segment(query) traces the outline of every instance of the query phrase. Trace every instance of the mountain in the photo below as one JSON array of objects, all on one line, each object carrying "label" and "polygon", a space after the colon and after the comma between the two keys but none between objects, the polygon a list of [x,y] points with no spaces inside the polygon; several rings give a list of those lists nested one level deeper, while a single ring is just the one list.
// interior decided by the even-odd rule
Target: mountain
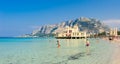
[{"label": "mountain", "polygon": [[78,26],[80,31],[86,31],[88,33],[100,33],[106,31],[110,30],[109,29],[109,27],[101,22],[102,21],[93,18],[89,18],[82,17],[78,18],[74,20],[65,21],[57,24],[52,25],[48,25],[42,26],[38,29],[33,31],[31,34],[25,36],[37,36],[35,37],[46,36],[46,35],[49,36],[47,35],[52,36],[52,34],[58,33],[65,29],[66,26],[68,26],[72,27],[76,25]]}]

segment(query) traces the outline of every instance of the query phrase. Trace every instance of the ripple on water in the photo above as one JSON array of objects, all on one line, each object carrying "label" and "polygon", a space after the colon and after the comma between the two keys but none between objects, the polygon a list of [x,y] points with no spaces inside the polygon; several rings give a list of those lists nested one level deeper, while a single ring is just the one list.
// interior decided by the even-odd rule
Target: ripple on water
[{"label": "ripple on water", "polygon": [[[2,45],[0,42],[0,52],[1,50],[0,57],[0,64],[105,64],[110,61],[109,60],[109,59],[112,53],[113,47],[113,46],[106,41],[102,40],[99,40],[99,43],[96,42],[96,39],[89,39],[90,41],[90,55],[86,55],[86,51],[85,42],[86,41],[78,39],[76,40],[77,39],[71,40],[60,40],[61,47],[58,50],[56,43],[57,40],[55,39],[51,39],[51,42],[49,42],[49,39],[37,39],[37,42],[36,39],[26,39],[27,43],[23,42],[21,38],[19,42],[19,39],[16,39],[18,40],[13,41],[12,45],[7,45],[8,41],[7,42],[5,45]],[[3,40],[2,42],[4,43]]]}]

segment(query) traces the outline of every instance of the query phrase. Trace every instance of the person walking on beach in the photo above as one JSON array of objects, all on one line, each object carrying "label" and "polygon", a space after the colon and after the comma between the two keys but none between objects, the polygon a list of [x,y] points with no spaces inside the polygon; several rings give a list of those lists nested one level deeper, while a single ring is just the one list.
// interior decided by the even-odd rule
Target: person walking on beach
[{"label": "person walking on beach", "polygon": [[90,53],[90,49],[89,46],[90,48],[90,43],[88,39],[86,41],[86,53],[89,54]]},{"label": "person walking on beach", "polygon": [[60,48],[60,43],[58,39],[57,42],[57,47]]}]

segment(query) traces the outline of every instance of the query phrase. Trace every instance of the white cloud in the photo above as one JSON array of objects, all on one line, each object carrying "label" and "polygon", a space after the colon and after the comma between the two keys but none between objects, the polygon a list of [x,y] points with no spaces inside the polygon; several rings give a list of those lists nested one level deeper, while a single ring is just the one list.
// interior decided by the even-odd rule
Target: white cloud
[{"label": "white cloud", "polygon": [[120,19],[112,19],[108,20],[105,20],[102,22],[111,27],[116,27],[120,28]]}]

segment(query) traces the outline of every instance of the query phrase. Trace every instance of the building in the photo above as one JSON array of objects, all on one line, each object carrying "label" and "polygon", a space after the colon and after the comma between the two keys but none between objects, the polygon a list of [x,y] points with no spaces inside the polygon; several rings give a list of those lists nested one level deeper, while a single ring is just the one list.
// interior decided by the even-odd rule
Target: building
[{"label": "building", "polygon": [[108,35],[113,36],[118,36],[118,29],[116,28],[112,29],[111,28],[109,33],[111,33]]},{"label": "building", "polygon": [[71,27],[67,26],[61,33],[56,33],[56,37],[55,35],[56,38],[65,39],[75,39],[86,38],[87,35],[86,32],[82,31],[79,31],[79,29],[77,25],[73,26],[75,27]]},{"label": "building", "polygon": [[118,29],[117,28],[113,28],[113,30],[111,27],[109,34],[109,40],[114,40],[114,38],[118,37]]}]

